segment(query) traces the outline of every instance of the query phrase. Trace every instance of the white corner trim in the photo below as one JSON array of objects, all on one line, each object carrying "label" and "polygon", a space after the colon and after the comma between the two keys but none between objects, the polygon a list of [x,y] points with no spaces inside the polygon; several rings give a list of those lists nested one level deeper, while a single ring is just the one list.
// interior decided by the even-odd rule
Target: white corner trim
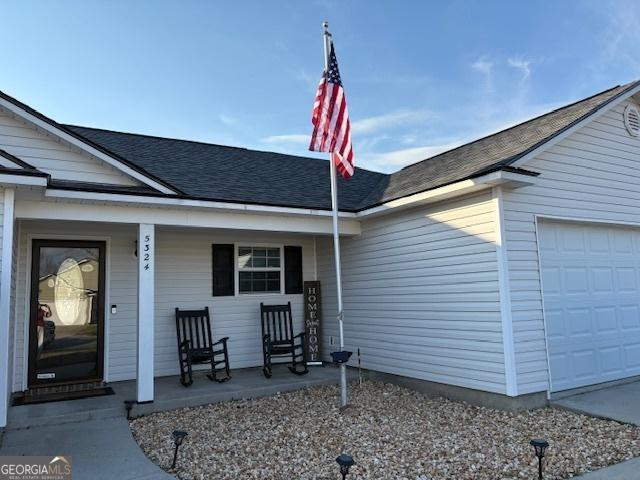
[{"label": "white corner trim", "polygon": [[14,229],[14,213],[15,193],[14,189],[5,189],[3,197],[4,209],[3,208],[1,265],[0,280],[0,427],[6,426],[9,400],[9,394],[11,390],[9,383],[9,340],[10,324],[12,272]]},{"label": "white corner trim", "polygon": [[498,186],[492,189],[492,200],[494,205],[496,238],[495,241],[497,257],[499,291],[501,319],[504,354],[506,392],[508,396],[517,396],[518,394],[514,338],[508,261],[505,226],[504,215],[504,202],[502,188]]},{"label": "white corner trim", "polygon": [[520,158],[511,165],[514,167],[520,167],[539,154],[543,151],[547,150],[581,128],[588,123],[596,119],[614,107],[640,91],[640,84],[607,104],[601,107],[596,111],[589,115],[585,118],[528,153]]},{"label": "white corner trim", "polygon": [[419,205],[433,203],[459,196],[490,188],[497,185],[510,185],[514,188],[534,184],[536,177],[519,173],[504,171],[497,171],[491,173],[412,195],[393,200],[372,208],[361,211],[357,213],[357,218],[372,217],[406,208],[410,208]]},{"label": "white corner trim", "polygon": [[0,106],[41,129],[56,137],[57,137],[108,164],[127,175],[166,194],[175,194],[175,191],[141,173],[119,160],[107,154],[85,142],[46,122],[13,103],[0,97]]}]

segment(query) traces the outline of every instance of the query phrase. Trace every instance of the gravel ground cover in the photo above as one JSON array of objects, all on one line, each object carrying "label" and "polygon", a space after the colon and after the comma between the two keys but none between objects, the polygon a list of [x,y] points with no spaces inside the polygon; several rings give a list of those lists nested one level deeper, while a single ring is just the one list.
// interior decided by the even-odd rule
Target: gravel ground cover
[{"label": "gravel ground cover", "polygon": [[[427,396],[393,385],[367,381],[350,387],[350,408],[341,413],[338,407],[338,390],[336,386],[311,388],[264,398],[229,402],[154,414],[130,421],[133,434],[150,460],[181,479],[303,480],[340,478],[335,458],[342,452],[352,454],[356,463],[347,479],[469,480],[537,479],[537,461],[528,442],[532,438],[547,438],[550,443],[545,469],[545,479],[564,479],[640,455],[640,428],[550,408],[527,412],[510,413]],[[176,471],[170,470],[173,451],[171,432],[176,429],[186,430],[189,434],[181,448]]]}]

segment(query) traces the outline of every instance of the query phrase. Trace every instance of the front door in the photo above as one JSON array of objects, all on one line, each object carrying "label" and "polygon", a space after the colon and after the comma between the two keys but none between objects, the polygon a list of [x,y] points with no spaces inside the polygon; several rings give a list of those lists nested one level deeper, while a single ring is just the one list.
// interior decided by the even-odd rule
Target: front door
[{"label": "front door", "polygon": [[105,243],[90,241],[33,240],[31,287],[29,370],[29,387],[103,380],[103,337],[104,327]]}]

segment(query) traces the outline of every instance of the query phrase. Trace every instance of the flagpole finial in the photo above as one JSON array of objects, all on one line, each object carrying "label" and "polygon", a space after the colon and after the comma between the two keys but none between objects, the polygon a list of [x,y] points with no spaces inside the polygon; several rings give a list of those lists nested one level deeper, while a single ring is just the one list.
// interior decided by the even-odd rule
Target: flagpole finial
[{"label": "flagpole finial", "polygon": [[326,33],[328,30],[329,26],[329,22],[327,21],[323,21],[322,25]]}]

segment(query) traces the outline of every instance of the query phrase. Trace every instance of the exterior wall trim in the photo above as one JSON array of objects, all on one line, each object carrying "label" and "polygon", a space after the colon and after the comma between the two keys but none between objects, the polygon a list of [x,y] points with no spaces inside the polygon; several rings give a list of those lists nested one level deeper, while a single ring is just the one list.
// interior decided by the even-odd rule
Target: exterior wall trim
[{"label": "exterior wall trim", "polygon": [[15,193],[14,189],[5,189],[3,196],[4,205],[3,216],[2,257],[2,270],[0,274],[0,356],[0,384],[0,427],[6,426],[9,401],[10,386],[9,370],[9,335],[10,327],[12,272],[14,232],[14,213]]},{"label": "exterior wall trim", "polygon": [[552,385],[552,381],[549,350],[548,331],[547,324],[546,311],[544,301],[545,296],[544,293],[544,289],[542,273],[542,266],[540,250],[539,231],[539,219],[542,218],[535,214],[534,221],[535,227],[536,249],[538,260],[538,273],[540,281],[540,290],[542,306],[542,313],[546,360],[547,364],[547,379],[548,385],[546,393],[548,401],[551,397]]},{"label": "exterior wall trim", "polygon": [[506,238],[504,214],[504,202],[502,188],[499,186],[492,189],[492,198],[495,209],[495,216],[496,238],[495,242],[498,268],[498,278],[500,302],[500,309],[504,350],[505,378],[506,392],[508,396],[518,396],[517,377],[512,312],[510,289],[508,258],[508,251],[506,243]]},{"label": "exterior wall trim", "polygon": [[[277,214],[266,212],[226,212],[192,208],[184,209],[170,209],[165,206],[146,207],[141,205],[121,205],[50,202],[25,200],[16,202],[16,217],[28,219],[85,221],[133,224],[148,222],[161,225],[231,229],[326,234],[332,233],[331,219],[330,215],[309,215],[305,216]],[[361,231],[359,221],[353,218],[342,218],[340,224],[341,235],[358,235]]]},{"label": "exterior wall trim", "polygon": [[497,171],[488,174],[454,183],[390,201],[375,207],[360,211],[356,214],[358,218],[368,218],[392,212],[425,204],[438,202],[465,195],[481,190],[487,189],[499,184],[510,184],[516,187],[521,186],[530,185],[535,183],[535,176],[532,175],[505,171]]},{"label": "exterior wall trim", "polygon": [[[291,215],[311,215],[325,217],[331,217],[331,210],[326,210],[292,207],[283,207],[267,205],[228,202],[183,198],[179,198],[111,193],[70,190],[51,188],[44,193],[46,197],[73,199],[92,200],[103,202],[150,205],[166,205],[182,207],[212,208],[224,211],[238,211],[272,213],[279,213]],[[340,217],[347,218],[355,218],[357,214],[350,212],[340,212]]]}]

